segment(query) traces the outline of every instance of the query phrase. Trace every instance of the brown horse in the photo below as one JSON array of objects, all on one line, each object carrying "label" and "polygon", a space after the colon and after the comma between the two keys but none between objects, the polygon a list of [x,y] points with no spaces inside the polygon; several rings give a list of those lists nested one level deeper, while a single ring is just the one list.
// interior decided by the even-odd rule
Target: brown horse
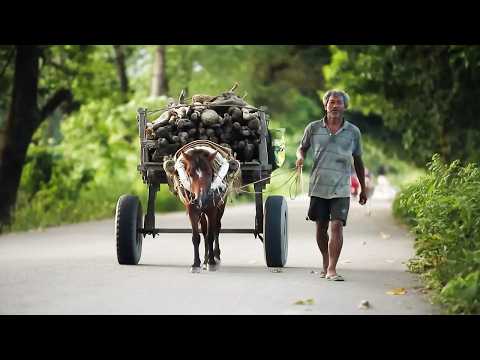
[{"label": "brown horse", "polygon": [[219,234],[221,227],[221,220],[225,208],[226,198],[222,200],[222,194],[218,191],[212,191],[211,186],[214,177],[213,163],[218,151],[211,153],[205,150],[198,149],[194,149],[183,153],[183,158],[186,173],[190,180],[190,201],[186,205],[192,228],[192,240],[194,247],[194,261],[191,268],[191,272],[200,272],[200,262],[199,251],[200,237],[198,224],[200,222],[205,244],[205,255],[203,267],[213,272],[220,260]]}]

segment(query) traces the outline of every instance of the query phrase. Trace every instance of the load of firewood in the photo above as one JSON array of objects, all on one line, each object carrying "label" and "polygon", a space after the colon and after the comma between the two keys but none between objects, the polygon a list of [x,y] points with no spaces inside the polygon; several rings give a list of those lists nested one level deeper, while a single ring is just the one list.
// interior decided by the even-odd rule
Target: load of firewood
[{"label": "load of firewood", "polygon": [[227,148],[231,148],[237,159],[242,162],[249,162],[258,159],[258,145],[260,141],[260,117],[259,110],[251,106],[234,93],[237,83],[231,90],[214,97],[207,95],[194,95],[191,100],[191,104],[185,104],[183,90],[177,102],[171,101],[166,110],[153,122],[147,122],[146,130],[147,146],[151,161],[162,161],[164,156],[172,155],[182,146],[194,140],[209,140]]}]

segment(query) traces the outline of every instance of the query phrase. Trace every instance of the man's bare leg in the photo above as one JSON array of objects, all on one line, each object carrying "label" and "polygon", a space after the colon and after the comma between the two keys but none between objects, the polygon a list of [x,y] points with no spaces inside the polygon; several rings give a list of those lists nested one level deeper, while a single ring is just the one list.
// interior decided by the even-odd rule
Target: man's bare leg
[{"label": "man's bare leg", "polygon": [[329,241],[328,231],[329,221],[327,220],[319,220],[315,222],[317,226],[316,236],[317,244],[322,255],[323,259],[323,270],[326,275],[329,264],[329,251],[328,247]]},{"label": "man's bare leg", "polygon": [[327,272],[327,276],[332,276],[336,275],[336,267],[341,251],[343,243],[343,226],[342,221],[338,220],[331,220],[331,237],[328,243],[328,250],[329,258]]}]

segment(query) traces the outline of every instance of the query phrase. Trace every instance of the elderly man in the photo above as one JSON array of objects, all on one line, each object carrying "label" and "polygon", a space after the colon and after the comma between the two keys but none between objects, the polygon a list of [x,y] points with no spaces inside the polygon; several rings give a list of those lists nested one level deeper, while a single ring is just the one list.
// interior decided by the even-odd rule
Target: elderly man
[{"label": "elderly man", "polygon": [[[297,152],[297,168],[303,166],[307,151],[311,148],[314,162],[310,178],[309,188],[310,204],[308,212],[308,218],[316,223],[316,239],[323,258],[323,270],[320,277],[336,281],[344,281],[343,277],[337,273],[336,268],[343,244],[343,229],[346,225],[350,201],[350,187],[351,161],[353,156],[354,167],[360,183],[361,189],[358,202],[363,206],[367,200],[364,169],[362,158],[361,132],[356,126],[343,119],[343,115],[349,104],[349,96],[343,91],[331,90],[326,92],[323,98],[323,103],[326,113],[323,119],[309,123],[305,129],[303,138]],[[331,226],[331,233],[329,239],[328,232],[329,223]]]}]

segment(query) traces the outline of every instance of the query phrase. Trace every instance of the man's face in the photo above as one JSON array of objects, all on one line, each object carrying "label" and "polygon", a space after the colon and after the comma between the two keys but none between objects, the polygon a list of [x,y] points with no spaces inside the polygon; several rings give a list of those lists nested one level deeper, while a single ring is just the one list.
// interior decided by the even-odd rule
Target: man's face
[{"label": "man's face", "polygon": [[338,95],[334,95],[330,96],[326,106],[326,110],[328,114],[338,117],[342,116],[345,110],[345,106],[344,104],[343,97]]}]

